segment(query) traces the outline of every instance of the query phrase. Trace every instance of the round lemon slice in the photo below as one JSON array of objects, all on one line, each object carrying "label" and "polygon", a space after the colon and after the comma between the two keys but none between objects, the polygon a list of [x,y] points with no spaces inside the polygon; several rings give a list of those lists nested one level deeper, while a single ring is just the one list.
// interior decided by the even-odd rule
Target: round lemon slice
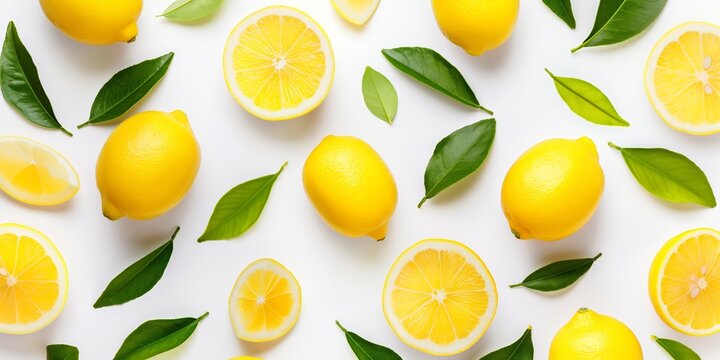
[{"label": "round lemon slice", "polygon": [[60,253],[51,240],[37,230],[17,224],[0,224],[0,333],[15,334],[28,334],[38,331],[51,323],[62,311],[66,302],[68,290],[68,277],[65,263]]},{"label": "round lemon slice", "polygon": [[687,231],[673,238],[664,245],[656,256],[652,264],[649,276],[649,294],[656,312],[665,323],[672,328],[687,335],[700,336],[710,335],[720,331],[720,232],[714,229],[702,228]]},{"label": "round lemon slice", "polygon": [[273,259],[260,259],[247,266],[240,274],[232,290],[229,301],[229,309],[230,317],[235,333],[239,339],[251,342],[265,342],[277,339],[287,334],[294,326],[298,320],[301,307],[301,290],[298,282],[292,273],[282,265]]},{"label": "round lemon slice", "polygon": [[452,355],[465,351],[480,339],[493,320],[497,309],[498,297],[494,280],[481,258],[468,247],[456,241],[437,239],[427,239],[419,242],[407,249],[396,259],[387,276],[383,292],[383,310],[387,321],[398,337],[408,345],[418,350],[434,355]]},{"label": "round lemon slice", "polygon": [[232,31],[227,40],[223,57],[224,74],[228,88],[238,103],[249,112],[259,118],[272,121],[292,119],[310,112],[322,103],[327,96],[333,81],[335,68],[334,57],[330,42],[320,25],[303,12],[293,8],[282,6],[271,6],[258,11],[243,19]]},{"label": "round lemon slice", "polygon": [[79,178],[71,164],[59,153],[47,146],[29,139],[18,137],[0,136],[0,189],[18,201],[31,205],[48,206],[60,204],[70,200],[79,191]]},{"label": "round lemon slice", "polygon": [[720,27],[709,23],[699,22],[689,22],[673,28],[658,41],[651,52],[646,65],[644,79],[647,95],[656,112],[671,127],[679,131],[696,135],[709,135],[720,131]]},{"label": "round lemon slice", "polygon": [[363,25],[370,19],[376,10],[381,0],[332,0],[332,3],[337,12],[346,20],[351,23],[358,25]]}]

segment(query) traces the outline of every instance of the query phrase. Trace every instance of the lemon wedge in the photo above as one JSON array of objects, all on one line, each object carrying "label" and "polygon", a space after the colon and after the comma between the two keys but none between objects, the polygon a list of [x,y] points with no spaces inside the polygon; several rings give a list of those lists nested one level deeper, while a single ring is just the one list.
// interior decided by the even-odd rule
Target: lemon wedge
[{"label": "lemon wedge", "polygon": [[381,0],[332,0],[333,6],[342,18],[353,24],[362,25],[366,23],[372,16],[376,10]]}]

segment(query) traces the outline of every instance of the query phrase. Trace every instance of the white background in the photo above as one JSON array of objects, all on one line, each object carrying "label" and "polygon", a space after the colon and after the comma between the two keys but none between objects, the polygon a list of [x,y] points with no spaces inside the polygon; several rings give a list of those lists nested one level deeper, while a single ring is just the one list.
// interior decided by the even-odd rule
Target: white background
[{"label": "white background", "polygon": [[[684,153],[704,169],[714,187],[720,190],[720,164],[717,160],[718,136],[694,137],[671,130],[655,114],[645,96],[642,80],[644,64],[652,45],[668,29],[687,20],[720,21],[720,4],[715,0],[671,0],[656,23],[639,37],[618,46],[586,49],[572,56],[569,50],[583,40],[591,27],[598,1],[573,1],[579,29],[571,31],[538,0],[524,0],[514,36],[501,49],[473,58],[444,38],[435,23],[429,0],[384,0],[372,20],[360,29],[343,21],[327,0],[226,1],[220,12],[205,22],[187,26],[155,18],[171,1],[146,1],[137,42],[98,48],[79,44],[62,35],[46,19],[36,0],[0,0],[0,26],[13,19],[38,68],[44,85],[61,122],[69,129],[86,120],[96,92],[113,73],[130,65],[174,50],[176,59],[160,85],[134,110],[186,110],[203,150],[202,168],[191,191],[177,209],[151,222],[108,221],[102,216],[93,173],[97,154],[114,125],[75,130],[75,137],[33,126],[0,100],[0,135],[22,135],[48,144],[65,154],[81,176],[82,189],[70,203],[54,208],[28,207],[0,194],[0,222],[21,222],[43,231],[59,245],[69,267],[70,291],[66,309],[54,323],[36,334],[21,336],[0,335],[0,359],[43,359],[45,344],[68,343],[79,347],[82,359],[110,359],[128,333],[145,320],[210,314],[187,344],[160,357],[166,359],[224,359],[244,353],[270,359],[354,359],[334,320],[371,340],[391,347],[407,360],[432,358],[402,344],[386,323],[381,311],[381,293],[385,275],[397,254],[427,236],[455,239],[468,244],[485,260],[499,287],[499,309],[493,325],[477,345],[452,359],[471,360],[516,340],[527,326],[532,323],[537,359],[545,359],[552,336],[581,305],[619,318],[635,331],[649,360],[666,358],[649,337],[653,334],[682,340],[706,359],[720,358],[717,338],[688,338],[670,329],[655,315],[647,294],[647,274],[652,257],[667,239],[685,230],[701,226],[720,227],[719,210],[669,204],[653,198],[636,183],[617,152],[605,145],[610,139],[621,146],[664,147]],[[220,58],[227,35],[236,23],[253,11],[270,4],[293,5],[307,12],[325,28],[333,45],[337,63],[334,87],[324,104],[305,118],[273,124],[252,117],[233,101],[224,84]],[[500,185],[510,164],[531,145],[552,137],[575,138],[586,135],[595,140],[606,177],[606,190],[595,216],[578,234],[554,244],[516,240],[510,233],[500,207]],[[348,239],[333,233],[320,219],[303,193],[301,167],[310,150],[327,134],[355,135],[369,142],[388,163],[399,186],[399,200],[386,241],[377,243],[368,238]],[[498,129],[494,149],[482,169],[417,210],[415,206],[423,194],[423,172],[436,143],[452,131],[487,116],[428,89],[394,69],[379,53],[382,48],[417,45],[435,48],[463,72],[482,104],[496,111]],[[226,299],[238,273],[250,262],[260,257],[274,257],[294,272],[303,289],[303,307],[297,327],[284,338],[268,344],[248,344],[236,339],[228,319]],[[289,165],[278,181],[258,224],[238,240],[197,244],[218,197],[240,182],[276,171],[286,159]],[[121,306],[95,310],[91,306],[112,277],[166,240],[176,225],[182,225],[169,266],[162,280],[146,296]],[[592,125],[572,114],[556,93],[545,66],[558,75],[585,78],[606,92],[622,115],[633,124],[628,129]],[[546,295],[507,287],[547,261],[596,255],[600,251],[605,255],[577,285],[560,294]],[[387,75],[399,91],[400,107],[393,127],[371,116],[361,97],[361,77],[366,64]]]}]

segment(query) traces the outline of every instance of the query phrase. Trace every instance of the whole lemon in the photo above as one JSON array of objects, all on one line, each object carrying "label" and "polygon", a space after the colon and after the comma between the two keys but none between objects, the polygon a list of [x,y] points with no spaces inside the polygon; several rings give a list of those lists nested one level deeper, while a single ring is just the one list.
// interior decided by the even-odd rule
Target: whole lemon
[{"label": "whole lemon", "polygon": [[124,121],[110,135],[101,151],[97,162],[96,173],[97,186],[101,194],[103,214],[110,220],[115,220],[124,216],[139,220],[154,218],[174,208],[183,198],[193,183],[200,166],[200,149],[186,116],[182,111],[177,110],[170,113],[151,111],[140,113]]},{"label": "whole lemon", "polygon": [[136,21],[140,15],[143,5],[142,0],[40,0],[41,7],[50,21],[68,36],[80,42],[93,45],[107,45],[117,42],[130,42],[134,40],[138,32]]},{"label": "whole lemon", "polygon": [[636,360],[643,360],[642,350],[638,340],[631,330],[624,324],[616,319],[609,316],[599,314],[586,308],[581,308],[566,325],[559,330],[551,343],[548,360]]},{"label": "whole lemon", "polygon": [[452,42],[461,47],[471,55],[477,56],[487,51],[497,48],[509,38],[515,25],[519,10],[519,0],[432,0],[432,5],[436,21],[444,35]]},{"label": "whole lemon", "polygon": [[502,185],[501,196],[502,208],[512,231],[518,239],[536,239],[550,241],[559,240],[576,232],[591,218],[598,204],[604,188],[604,175],[600,165],[595,144],[587,136],[576,140],[564,139],[553,139],[542,142],[531,148],[518,158],[508,172]]},{"label": "whole lemon", "polygon": [[397,188],[393,177],[389,169],[377,152],[365,142],[357,138],[349,136],[326,136],[311,153],[305,163],[303,171],[303,184],[308,197],[326,223],[337,232],[349,237],[370,236],[377,240],[383,240],[386,235],[389,221],[394,212],[397,201]]}]

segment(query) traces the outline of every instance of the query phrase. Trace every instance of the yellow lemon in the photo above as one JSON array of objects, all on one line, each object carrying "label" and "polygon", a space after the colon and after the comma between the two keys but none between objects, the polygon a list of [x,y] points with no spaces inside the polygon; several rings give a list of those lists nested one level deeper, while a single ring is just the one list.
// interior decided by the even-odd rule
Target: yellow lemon
[{"label": "yellow lemon", "polygon": [[609,316],[599,314],[586,308],[581,308],[568,323],[559,330],[551,343],[548,360],[586,360],[590,359],[597,360],[642,360],[643,356],[641,347],[638,340],[631,330],[624,324],[616,319]]},{"label": "yellow lemon", "polygon": [[706,227],[687,231],[669,240],[657,254],[652,264],[649,275],[649,295],[656,312],[666,324],[674,329],[687,335],[704,336],[720,332],[720,261],[720,232]]},{"label": "yellow lemon", "polygon": [[0,224],[0,333],[15,334],[26,334],[38,331],[51,323],[61,313],[67,300],[68,286],[68,277],[66,265],[60,253],[51,240],[36,230],[19,224]]},{"label": "yellow lemon", "polygon": [[97,186],[101,194],[103,214],[110,220],[115,220],[124,216],[138,220],[149,219],[161,215],[175,207],[183,198],[193,183],[200,164],[200,149],[186,116],[182,111],[177,110],[170,113],[151,111],[140,113],[122,122],[110,135],[101,151],[97,162],[96,173]]},{"label": "yellow lemon", "polygon": [[517,159],[508,172],[502,185],[501,200],[503,210],[513,234],[520,239],[534,239],[550,241],[559,240],[576,232],[591,218],[597,206],[604,189],[604,175],[600,166],[596,146],[587,136],[576,140],[562,139],[547,140],[532,147]]},{"label": "yellow lemon", "polygon": [[272,121],[292,119],[310,112],[322,103],[328,94],[333,82],[335,67],[334,56],[330,42],[321,26],[306,14],[296,9],[283,6],[271,6],[258,11],[243,19],[232,31],[227,40],[223,56],[224,76],[229,90],[239,104],[250,113],[259,118]]},{"label": "yellow lemon", "polygon": [[381,0],[332,0],[332,3],[337,12],[347,21],[356,25],[363,25],[370,19],[376,10]]},{"label": "yellow lemon", "polygon": [[436,21],[444,35],[452,42],[461,47],[471,55],[477,56],[487,51],[497,48],[509,38],[515,25],[519,10],[519,0],[432,0],[432,5]]},{"label": "yellow lemon", "polygon": [[80,42],[93,45],[107,45],[117,42],[133,42],[139,32],[136,22],[141,12],[143,4],[141,0],[40,0],[41,7],[50,21],[68,36]]},{"label": "yellow lemon", "polygon": [[308,197],[327,224],[337,232],[349,237],[359,237],[367,235],[377,240],[383,240],[386,235],[389,221],[394,212],[397,201],[397,188],[393,177],[387,165],[372,147],[360,139],[349,136],[327,136],[311,153],[306,160],[303,171],[303,184]]}]

